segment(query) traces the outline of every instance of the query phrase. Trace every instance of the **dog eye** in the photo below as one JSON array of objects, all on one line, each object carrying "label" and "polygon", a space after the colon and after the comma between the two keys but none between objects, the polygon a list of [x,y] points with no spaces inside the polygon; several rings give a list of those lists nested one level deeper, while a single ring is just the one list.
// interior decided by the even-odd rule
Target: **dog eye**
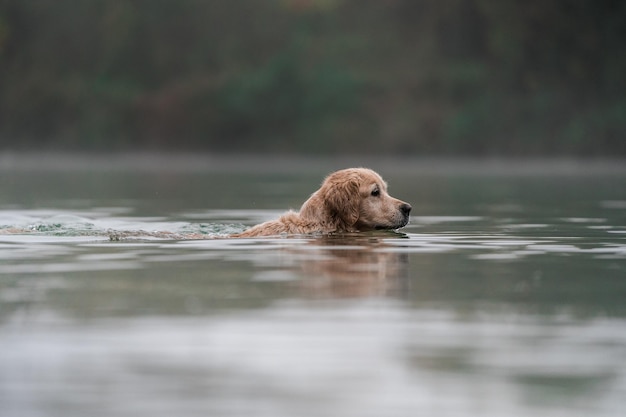
[{"label": "dog eye", "polygon": [[380,192],[378,188],[374,189],[371,193],[371,197],[372,196],[376,197],[380,195]]}]

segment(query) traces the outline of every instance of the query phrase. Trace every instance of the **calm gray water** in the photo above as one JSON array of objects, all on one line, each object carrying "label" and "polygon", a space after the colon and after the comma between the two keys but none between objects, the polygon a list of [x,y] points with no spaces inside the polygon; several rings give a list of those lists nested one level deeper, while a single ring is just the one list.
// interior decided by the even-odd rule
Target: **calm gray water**
[{"label": "calm gray water", "polygon": [[[566,166],[551,163],[517,164],[439,164],[435,162],[369,163],[388,180],[391,194],[414,205],[410,225],[399,232],[325,237],[184,240],[154,237],[150,232],[201,233],[209,237],[238,231],[301,204],[330,169],[347,167],[331,161],[264,165],[263,161],[156,161],[15,160],[6,156],[0,163],[0,416],[477,416],[623,416],[626,412],[626,170],[617,165],[605,170],[601,164]],[[111,242],[111,232],[132,232],[128,238]]]}]

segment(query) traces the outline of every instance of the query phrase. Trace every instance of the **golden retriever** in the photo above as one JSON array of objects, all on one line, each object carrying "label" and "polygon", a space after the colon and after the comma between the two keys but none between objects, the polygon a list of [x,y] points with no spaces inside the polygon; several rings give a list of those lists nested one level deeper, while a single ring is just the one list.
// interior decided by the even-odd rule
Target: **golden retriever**
[{"label": "golden retriever", "polygon": [[368,231],[382,229],[394,230],[403,227],[408,223],[411,205],[390,196],[387,192],[387,184],[375,171],[364,168],[350,168],[334,172],[326,177],[320,188],[303,204],[299,212],[289,211],[276,220],[269,221],[255,226],[231,237],[252,237],[291,234],[309,234],[318,233],[323,234]]}]

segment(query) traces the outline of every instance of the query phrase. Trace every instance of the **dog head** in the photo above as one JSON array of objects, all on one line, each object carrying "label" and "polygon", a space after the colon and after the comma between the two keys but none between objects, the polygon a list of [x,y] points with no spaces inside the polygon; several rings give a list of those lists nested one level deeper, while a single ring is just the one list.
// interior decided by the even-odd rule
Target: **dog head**
[{"label": "dog head", "polygon": [[301,210],[301,215],[309,221],[316,221],[335,231],[366,231],[380,229],[397,229],[403,227],[408,223],[411,206],[407,203],[392,197],[388,194],[386,182],[374,171],[364,168],[351,168],[334,172],[325,179],[320,189],[313,194],[304,204]]}]

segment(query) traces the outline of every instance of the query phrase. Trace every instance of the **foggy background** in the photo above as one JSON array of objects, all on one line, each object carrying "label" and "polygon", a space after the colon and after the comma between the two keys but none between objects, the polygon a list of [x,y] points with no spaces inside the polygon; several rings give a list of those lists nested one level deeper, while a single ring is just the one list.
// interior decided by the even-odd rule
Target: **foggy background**
[{"label": "foggy background", "polygon": [[310,155],[347,154],[514,156],[626,156],[626,1],[517,0],[265,0],[205,1],[183,0],[0,0],[0,151],[120,151],[141,150],[160,151],[257,152]]}]

